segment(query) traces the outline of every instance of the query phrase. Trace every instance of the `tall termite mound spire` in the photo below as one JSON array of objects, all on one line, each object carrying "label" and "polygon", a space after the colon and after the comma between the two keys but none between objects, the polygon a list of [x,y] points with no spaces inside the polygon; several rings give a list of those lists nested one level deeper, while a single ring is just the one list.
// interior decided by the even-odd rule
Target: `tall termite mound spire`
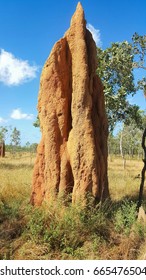
[{"label": "tall termite mound spire", "polygon": [[40,205],[44,200],[47,201],[54,199],[59,195],[65,195],[72,192],[72,201],[75,202],[79,200],[83,201],[89,191],[96,199],[100,201],[108,196],[107,163],[107,137],[108,133],[104,102],[103,88],[100,80],[96,74],[97,63],[96,52],[96,47],[91,34],[86,28],[86,23],[82,6],[78,3],[76,11],[72,18],[70,27],[63,38],[56,43],[52,50],[50,55],[45,64],[41,75],[40,88],[38,103],[38,108],[42,138],[37,151],[37,156],[34,168],[31,201],[33,205]]}]

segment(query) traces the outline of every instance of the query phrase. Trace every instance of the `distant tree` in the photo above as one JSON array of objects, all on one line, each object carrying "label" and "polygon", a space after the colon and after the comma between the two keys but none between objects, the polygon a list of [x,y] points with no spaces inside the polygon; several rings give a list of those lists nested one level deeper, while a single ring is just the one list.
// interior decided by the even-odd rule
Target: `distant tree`
[{"label": "distant tree", "polygon": [[116,136],[110,133],[109,132],[108,143],[108,155],[110,160],[111,158],[111,156],[114,155],[119,155],[119,139],[117,138],[117,134]]},{"label": "distant tree", "polygon": [[28,140],[25,145],[28,150],[30,147],[30,142]]},{"label": "distant tree", "polygon": [[38,144],[36,143],[32,143],[30,146],[30,150],[34,153],[36,153]]},{"label": "distant tree", "polygon": [[1,125],[0,130],[0,142],[5,141],[7,137],[8,132],[8,128],[6,127],[2,127]]},{"label": "distant tree", "polygon": [[12,129],[10,125],[9,127],[4,126],[6,127],[0,126],[0,144],[2,145],[1,148],[1,153],[4,158],[5,154],[5,150],[7,150],[7,148],[5,144],[6,140],[9,136],[11,129]]},{"label": "distant tree", "polygon": [[146,129],[146,112],[145,111],[141,111],[142,123],[142,131],[145,127]]},{"label": "distant tree", "polygon": [[15,126],[10,136],[11,140],[11,144],[13,148],[13,153],[16,149],[16,148],[20,146],[20,131],[18,130],[17,129]]},{"label": "distant tree", "polygon": [[133,123],[129,124],[131,125],[123,125],[122,129],[120,130],[118,134],[120,146],[120,149],[122,157],[127,154],[128,155],[132,157],[135,155],[133,154],[139,154],[139,151],[142,151],[141,146],[142,130],[141,130]]}]

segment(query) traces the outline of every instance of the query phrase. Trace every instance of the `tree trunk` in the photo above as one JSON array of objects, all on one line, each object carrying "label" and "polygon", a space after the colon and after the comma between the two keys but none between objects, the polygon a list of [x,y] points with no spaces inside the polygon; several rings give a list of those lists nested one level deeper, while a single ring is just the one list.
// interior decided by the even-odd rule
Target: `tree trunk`
[{"label": "tree trunk", "polygon": [[144,164],[143,168],[141,172],[141,182],[140,186],[139,195],[137,207],[138,211],[142,203],[143,196],[144,184],[145,179],[146,163],[146,148],[145,144],[146,132],[146,128],[143,133],[142,140],[142,146],[144,153],[144,158],[143,160]]},{"label": "tree trunk", "polygon": [[5,157],[5,142],[3,140],[0,144],[0,157]]},{"label": "tree trunk", "polygon": [[123,169],[125,169],[126,165],[126,161],[123,151],[123,130],[121,131],[120,142],[120,150],[121,156],[123,160]]}]

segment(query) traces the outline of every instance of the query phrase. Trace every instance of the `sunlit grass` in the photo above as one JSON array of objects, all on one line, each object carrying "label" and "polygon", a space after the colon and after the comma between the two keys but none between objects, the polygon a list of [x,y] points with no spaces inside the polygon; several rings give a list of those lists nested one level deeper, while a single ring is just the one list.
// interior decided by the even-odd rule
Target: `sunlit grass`
[{"label": "sunlit grass", "polygon": [[112,161],[109,161],[109,168],[108,172],[109,180],[109,186],[111,198],[114,200],[119,200],[123,198],[128,196],[131,197],[138,197],[139,188],[140,184],[140,178],[137,178],[139,173],[141,176],[141,171],[143,167],[143,163],[142,160],[126,160],[126,165],[124,170],[123,165],[123,159],[119,157],[120,158],[113,158]]},{"label": "sunlit grass", "polygon": [[30,192],[32,176],[33,167],[34,157],[33,158],[28,155],[22,154],[21,158],[17,155],[12,158],[12,156],[10,155],[6,155],[6,157],[2,159],[1,157],[0,160],[0,178],[1,176],[0,185],[0,198],[10,203],[14,199],[18,200],[22,200],[28,198],[30,194]]}]

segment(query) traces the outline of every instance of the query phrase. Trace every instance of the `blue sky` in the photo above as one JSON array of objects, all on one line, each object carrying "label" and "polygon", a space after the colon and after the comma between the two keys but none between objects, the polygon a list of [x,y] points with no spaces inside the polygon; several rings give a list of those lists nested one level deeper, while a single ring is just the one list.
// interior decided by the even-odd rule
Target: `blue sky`
[{"label": "blue sky", "polygon": [[[28,140],[30,143],[39,142],[40,136],[39,129],[33,127],[33,123],[37,115],[37,102],[40,76],[42,68],[55,42],[61,38],[69,27],[71,18],[76,8],[78,1],[74,0],[60,0],[56,1],[42,0],[0,0],[0,92],[0,126],[16,126],[21,132],[21,144],[24,145]],[[111,42],[123,41],[124,40],[130,41],[133,34],[137,32],[141,35],[146,34],[146,15],[145,17],[146,4],[145,0],[138,1],[128,0],[119,1],[115,0],[108,1],[104,0],[100,1],[94,0],[82,0],[81,3],[84,9],[87,22],[89,27],[95,35],[95,39],[104,49],[109,46]],[[138,92],[135,97],[130,99],[131,102],[139,105],[142,109],[146,109],[146,104],[142,92]],[[143,73],[137,69],[136,74],[136,78],[141,76]]]}]

